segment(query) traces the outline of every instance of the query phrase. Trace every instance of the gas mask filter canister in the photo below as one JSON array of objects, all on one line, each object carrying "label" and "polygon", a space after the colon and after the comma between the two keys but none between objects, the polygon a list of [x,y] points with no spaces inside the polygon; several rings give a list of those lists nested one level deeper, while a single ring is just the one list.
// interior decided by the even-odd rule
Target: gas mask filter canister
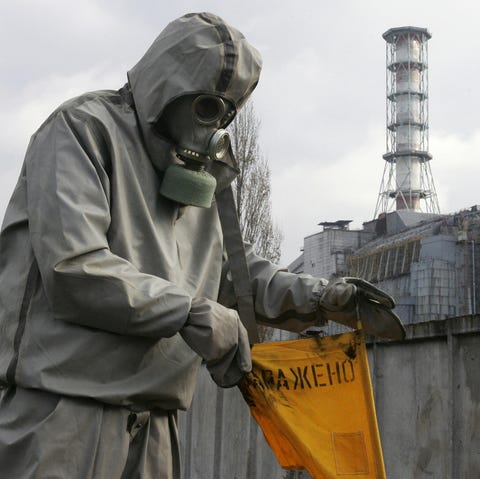
[{"label": "gas mask filter canister", "polygon": [[216,187],[216,179],[205,170],[211,161],[221,161],[229,151],[230,141],[228,132],[219,127],[229,122],[230,118],[234,113],[233,107],[227,111],[227,106],[222,98],[213,95],[182,96],[167,106],[159,126],[161,132],[168,135],[176,144],[175,151],[177,156],[182,163],[173,165],[166,169],[160,189],[162,195],[181,204],[207,208],[211,206]]}]

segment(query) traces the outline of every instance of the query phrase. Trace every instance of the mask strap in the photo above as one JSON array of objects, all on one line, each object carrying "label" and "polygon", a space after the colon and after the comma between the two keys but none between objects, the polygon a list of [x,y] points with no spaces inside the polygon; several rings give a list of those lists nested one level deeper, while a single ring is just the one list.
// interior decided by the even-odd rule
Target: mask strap
[{"label": "mask strap", "polygon": [[248,333],[250,344],[258,343],[259,339],[258,330],[255,318],[253,296],[248,268],[243,241],[238,218],[236,211],[233,193],[231,186],[230,186],[216,193],[217,207],[219,214],[221,224],[232,277],[234,292],[237,302],[239,316]]}]

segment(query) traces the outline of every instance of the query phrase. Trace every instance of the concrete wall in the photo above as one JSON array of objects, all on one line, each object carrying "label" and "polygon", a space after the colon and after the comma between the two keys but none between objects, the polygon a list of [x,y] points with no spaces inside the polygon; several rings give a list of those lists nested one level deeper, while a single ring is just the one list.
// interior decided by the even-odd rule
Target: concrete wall
[{"label": "concrete wall", "polygon": [[480,477],[480,317],[467,317],[410,325],[407,329],[408,333],[407,340],[402,343],[374,343],[370,351],[371,368],[378,419],[388,477],[421,479],[431,477],[442,479]]},{"label": "concrete wall", "polygon": [[180,441],[182,446],[183,479],[283,479],[285,472],[280,467],[258,427],[251,417],[247,406],[237,388],[225,390],[216,387],[206,371],[203,369],[193,404],[189,412],[179,414]]},{"label": "concrete wall", "polygon": [[[480,477],[480,315],[407,325],[407,339],[403,342],[369,342],[369,358],[385,461],[388,479],[456,479]],[[190,413],[180,413],[180,434],[184,468],[183,479],[294,479],[307,478],[306,474],[283,472],[265,442],[261,433],[251,419],[239,391],[217,389],[204,370]]]}]

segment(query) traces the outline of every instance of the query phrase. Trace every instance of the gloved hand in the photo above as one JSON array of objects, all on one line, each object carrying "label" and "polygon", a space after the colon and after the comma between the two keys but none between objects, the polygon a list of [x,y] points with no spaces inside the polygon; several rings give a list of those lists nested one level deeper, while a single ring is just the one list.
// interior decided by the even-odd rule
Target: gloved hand
[{"label": "gloved hand", "polygon": [[204,298],[193,298],[191,308],[188,319],[180,333],[188,345],[201,357],[205,360],[208,369],[214,381],[221,387],[231,387],[237,384],[247,372],[251,371],[252,366],[251,361],[250,348],[247,331],[241,322],[238,314],[235,310],[227,308],[214,301]]},{"label": "gloved hand", "polygon": [[346,277],[337,279],[326,286],[318,301],[319,310],[323,318],[340,323],[355,329],[359,318],[366,333],[376,336],[399,340],[405,338],[405,330],[399,318],[392,310],[395,306],[395,302],[391,296],[361,278]]}]

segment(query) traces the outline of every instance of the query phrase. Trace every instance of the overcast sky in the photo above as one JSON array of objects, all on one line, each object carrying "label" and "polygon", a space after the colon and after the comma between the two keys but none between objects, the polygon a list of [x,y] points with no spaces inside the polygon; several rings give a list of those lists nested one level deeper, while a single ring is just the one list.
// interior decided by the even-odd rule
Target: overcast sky
[{"label": "overcast sky", "polygon": [[275,219],[284,234],[282,263],[288,264],[300,253],[304,237],[321,230],[318,222],[351,219],[354,229],[372,219],[384,166],[385,140],[385,43],[381,35],[389,28],[410,25],[429,29],[432,35],[429,45],[429,101],[431,166],[442,213],[450,213],[480,203],[479,181],[480,175],[480,88],[477,81],[480,75],[480,36],[477,32],[480,9],[478,2],[465,0],[447,1],[325,0],[240,0],[176,1],[130,0],[0,0],[0,105],[0,214],[2,218],[17,177],[30,136],[53,109],[66,99],[89,90],[117,89],[126,82],[126,71],[135,64],[165,25],[185,12],[212,11],[239,29],[262,53],[264,66],[260,82],[253,96],[254,107],[261,121],[260,144],[272,170],[273,206]]}]

